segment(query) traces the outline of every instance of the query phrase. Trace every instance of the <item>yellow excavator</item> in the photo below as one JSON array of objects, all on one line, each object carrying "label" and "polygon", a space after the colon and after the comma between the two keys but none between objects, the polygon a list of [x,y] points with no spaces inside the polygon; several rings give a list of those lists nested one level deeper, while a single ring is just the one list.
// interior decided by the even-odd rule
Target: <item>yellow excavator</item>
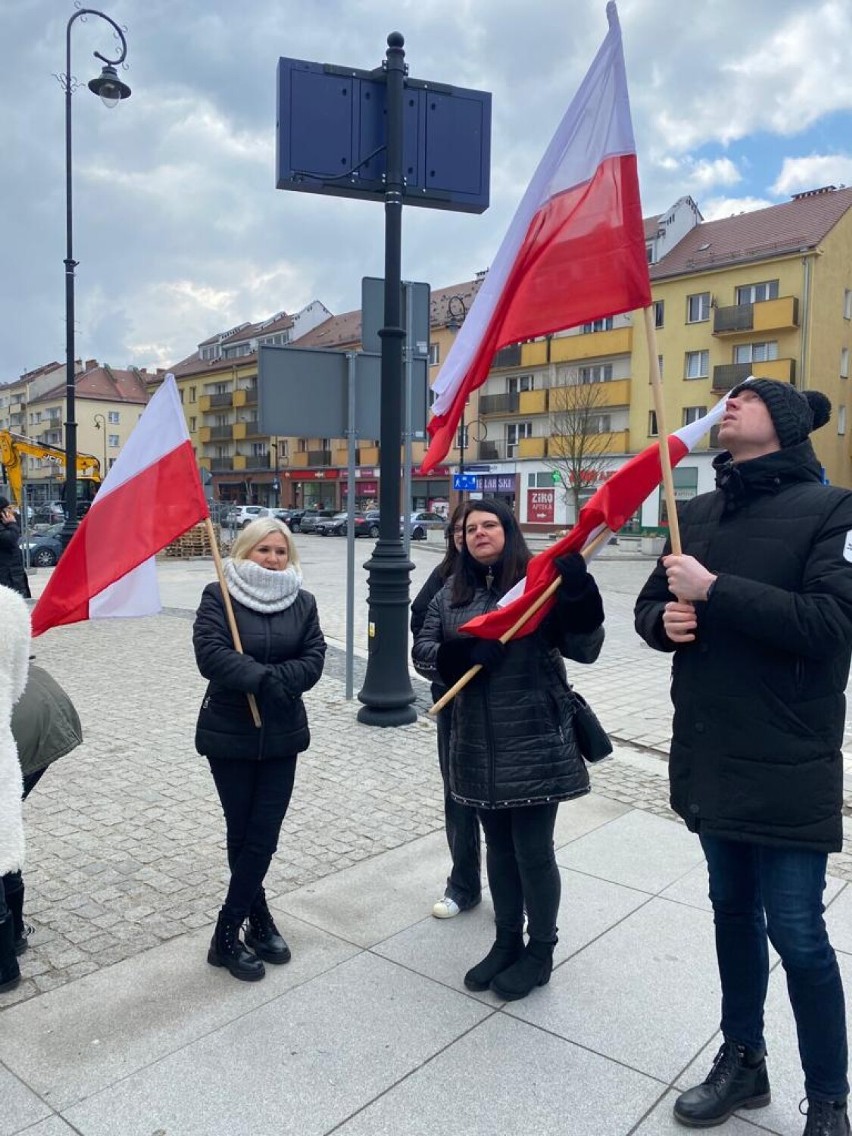
[{"label": "yellow excavator", "polygon": [[[27,437],[0,429],[0,462],[14,502],[18,507],[23,507],[23,455],[52,459],[65,466],[66,454],[62,448],[43,443],[38,443]],[[101,469],[99,460],[91,454],[78,454],[76,459],[78,504],[83,503],[90,504],[99,488],[101,480]]]}]

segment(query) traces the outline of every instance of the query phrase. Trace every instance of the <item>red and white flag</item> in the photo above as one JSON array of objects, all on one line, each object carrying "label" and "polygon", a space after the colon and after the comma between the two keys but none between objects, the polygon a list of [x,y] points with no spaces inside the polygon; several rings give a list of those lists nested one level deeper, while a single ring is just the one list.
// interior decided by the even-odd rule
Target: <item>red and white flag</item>
[{"label": "red and white flag", "polygon": [[421,469],[428,473],[447,455],[469,394],[485,382],[495,353],[507,345],[650,305],[651,295],[620,26],[615,3],[607,3],[608,34],[538,167],[433,388],[436,396],[428,429],[432,439]]},{"label": "red and white flag", "polygon": [[[499,639],[547,589],[557,576],[556,559],[572,551],[580,551],[606,529],[616,532],[627,522],[661,481],[661,459],[659,443],[654,443],[625,463],[601,485],[580,511],[578,522],[568,534],[529,562],[526,576],[500,600],[496,610],[468,621],[459,630],[488,639]],[[702,418],[685,426],[667,437],[672,468],[682,460],[711,428],[721,421],[727,399],[726,395]],[[530,633],[538,627],[555,602],[555,595],[539,609],[516,634],[517,638]]]},{"label": "red and white flag", "polygon": [[174,378],[170,373],[158,391],[154,394],[62,556],[32,614],[32,632],[35,637],[50,628],[92,618],[138,616],[156,613],[161,608],[154,555],[192,526],[208,516],[208,509]]}]

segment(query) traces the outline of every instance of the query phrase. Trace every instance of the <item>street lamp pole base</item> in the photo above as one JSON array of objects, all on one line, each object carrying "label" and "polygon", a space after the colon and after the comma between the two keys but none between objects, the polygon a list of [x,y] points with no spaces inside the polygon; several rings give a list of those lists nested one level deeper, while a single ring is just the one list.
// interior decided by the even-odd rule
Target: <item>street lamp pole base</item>
[{"label": "street lamp pole base", "polygon": [[415,697],[408,671],[409,576],[414,566],[405,553],[399,537],[392,539],[379,539],[372,557],[364,566],[368,570],[369,610],[368,661],[364,684],[357,697],[363,704],[357,715],[358,722],[369,726],[394,727],[413,723],[418,717],[413,704]]}]

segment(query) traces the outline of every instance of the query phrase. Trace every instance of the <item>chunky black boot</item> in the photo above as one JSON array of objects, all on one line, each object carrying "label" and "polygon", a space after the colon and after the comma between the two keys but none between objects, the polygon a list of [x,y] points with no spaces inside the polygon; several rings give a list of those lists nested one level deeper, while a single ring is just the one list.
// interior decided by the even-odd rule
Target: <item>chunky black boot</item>
[{"label": "chunky black boot", "polygon": [[232,976],[238,980],[250,982],[261,980],[265,974],[265,969],[262,961],[246,949],[239,936],[240,920],[227,917],[220,913],[207,957],[207,961],[214,966],[227,968]]},{"label": "chunky black boot", "polygon": [[7,912],[0,920],[0,991],[12,990],[20,983],[20,970],[14,948],[14,932],[12,915]]},{"label": "chunky black boot", "polygon": [[808,1098],[807,1122],[802,1136],[850,1136],[850,1124],[847,1111],[847,1102],[843,1100],[834,1101],[814,1100]]},{"label": "chunky black boot", "polygon": [[22,881],[21,886],[13,891],[6,893],[6,901],[13,920],[14,944],[15,954],[20,957],[28,948],[28,937],[33,929],[24,922],[23,916],[24,894],[24,886]]},{"label": "chunky black boot", "polygon": [[487,955],[464,975],[464,986],[470,990],[478,992],[487,990],[495,977],[513,965],[523,954],[524,942],[522,933],[497,928],[495,942]]},{"label": "chunky black boot", "polygon": [[265,895],[262,890],[259,896],[252,904],[244,937],[246,945],[252,949],[259,958],[274,964],[287,963],[291,958],[290,948],[278,930],[266,902]]},{"label": "chunky black boot", "polygon": [[551,976],[553,952],[556,944],[530,939],[520,958],[511,966],[496,976],[491,983],[491,990],[501,998],[508,1001],[513,1001],[526,997],[535,987],[547,984]]},{"label": "chunky black boot", "polygon": [[726,1040],[718,1051],[708,1076],[703,1083],[688,1090],[676,1099],[673,1112],[677,1121],[688,1127],[711,1127],[724,1123],[737,1109],[754,1109],[764,1107],[770,1103],[771,1097],[765,1058],[765,1048],[757,1050]]}]

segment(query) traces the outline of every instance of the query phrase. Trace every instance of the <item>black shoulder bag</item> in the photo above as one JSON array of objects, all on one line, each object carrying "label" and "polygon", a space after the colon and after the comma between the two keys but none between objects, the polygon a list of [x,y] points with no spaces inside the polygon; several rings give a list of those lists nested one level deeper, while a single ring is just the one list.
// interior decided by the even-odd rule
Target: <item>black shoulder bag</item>
[{"label": "black shoulder bag", "polygon": [[574,688],[569,686],[573,709],[573,726],[579,750],[586,761],[593,763],[608,757],[613,751],[611,740],[591,707],[579,692]]}]

